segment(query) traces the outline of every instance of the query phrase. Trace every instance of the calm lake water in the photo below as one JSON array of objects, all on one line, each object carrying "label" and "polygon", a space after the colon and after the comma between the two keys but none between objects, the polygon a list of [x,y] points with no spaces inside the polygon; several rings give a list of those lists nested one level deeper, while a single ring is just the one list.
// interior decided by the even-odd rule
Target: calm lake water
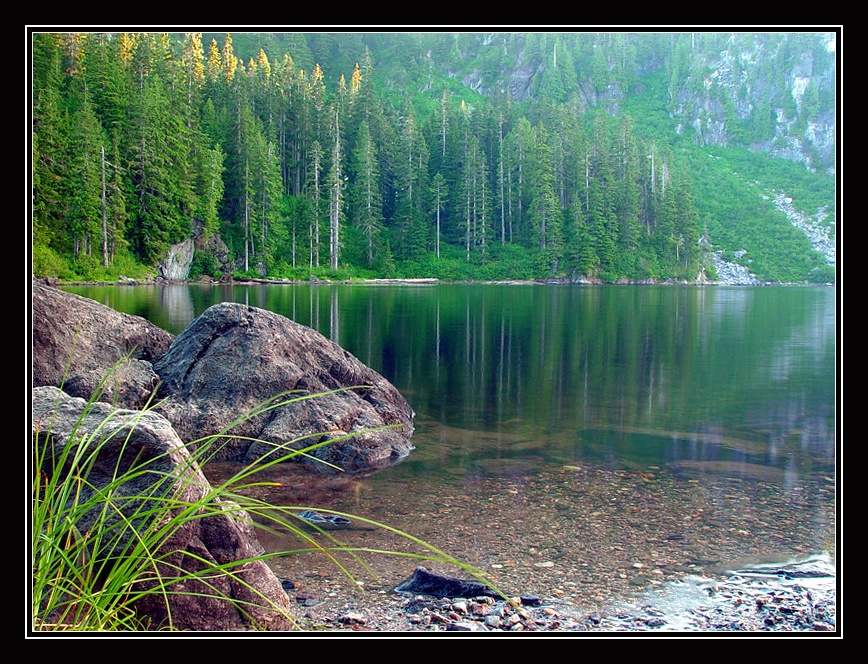
[{"label": "calm lake water", "polygon": [[[835,400],[835,290],[828,288],[614,287],[471,285],[207,286],[68,287],[118,310],[142,316],[175,334],[215,302],[234,301],[268,309],[317,329],[393,382],[417,412],[416,450],[401,464],[376,475],[323,489],[308,501],[288,488],[268,496],[346,509],[399,525],[438,543],[446,542],[474,563],[495,569],[502,581],[524,582],[531,573],[535,591],[560,588],[588,604],[613,590],[659,582],[644,569],[658,566],[661,580],[687,568],[739,559],[803,554],[830,549],[834,527]],[[386,565],[381,569],[390,584],[398,571]],[[592,591],[575,578],[595,578]],[[635,560],[646,560],[637,583]],[[595,530],[594,519],[607,522]]]}]

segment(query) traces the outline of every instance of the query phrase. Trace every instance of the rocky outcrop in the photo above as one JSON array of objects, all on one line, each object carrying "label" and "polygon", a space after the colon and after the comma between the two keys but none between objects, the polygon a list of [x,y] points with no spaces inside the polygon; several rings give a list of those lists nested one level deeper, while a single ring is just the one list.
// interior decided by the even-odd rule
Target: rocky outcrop
[{"label": "rocky outcrop", "polygon": [[835,265],[836,250],[834,238],[831,232],[834,228],[823,224],[829,212],[825,207],[818,209],[814,217],[797,210],[793,204],[793,199],[782,192],[777,192],[774,198],[775,207],[785,215],[792,225],[801,231],[808,239],[815,250],[822,254],[828,264]]},{"label": "rocky outcrop", "polygon": [[[185,441],[225,430],[241,415],[278,394],[294,391],[295,402],[274,408],[231,428],[239,437],[228,440],[218,458],[248,462],[333,439],[342,438],[311,452],[316,458],[338,466],[348,472],[368,472],[394,463],[410,453],[413,411],[394,386],[336,344],[311,329],[268,311],[233,303],[222,303],[209,308],[175,339],[167,353],[154,366],[164,383],[160,409]],[[317,470],[328,472],[330,467],[309,458],[300,458]],[[327,396],[300,400],[301,395],[337,390]],[[254,443],[239,436],[261,439]]]},{"label": "rocky outcrop", "polygon": [[728,35],[722,33],[714,35],[695,35],[695,42],[689,52],[691,66],[680,85],[670,84],[669,112],[679,124],[676,129],[680,134],[689,126],[698,142],[705,145],[739,145],[801,163],[811,169],[833,169],[835,160],[835,37],[833,33],[798,34],[735,33]]},{"label": "rocky outcrop", "polygon": [[101,400],[113,402],[126,407],[139,408],[145,404],[159,381],[151,363],[164,354],[172,341],[173,336],[140,317],[119,313],[92,300],[68,293],[34,282],[32,302],[33,320],[33,386],[62,386],[69,394],[86,398],[91,396],[106,376],[111,375],[103,387]]},{"label": "rocky outcrop", "polygon": [[191,237],[181,242],[170,246],[167,255],[157,266],[159,276],[170,281],[181,281],[187,279],[193,259],[194,249],[194,242]]},{"label": "rocky outcrop", "polygon": [[[729,261],[724,258],[721,252],[716,251],[709,253],[708,257],[715,270],[717,277],[715,282],[724,285],[757,285],[761,283],[759,279],[746,267],[735,262]],[[744,250],[735,253],[737,258],[744,258]]]},{"label": "rocky outcrop", "polygon": [[233,269],[231,257],[231,252],[218,233],[214,233],[206,234],[205,230],[201,222],[194,220],[193,227],[193,235],[194,247],[196,251],[200,251],[213,257],[220,272],[224,274],[231,273]]},{"label": "rocky outcrop", "polygon": [[[83,510],[76,525],[80,532],[90,532],[99,519],[103,548],[93,552],[94,557],[127,557],[137,541],[133,534],[144,532],[154,518],[165,519],[158,523],[168,523],[169,515],[143,516],[156,503],[170,497],[180,509],[205,497],[212,489],[168,421],[156,413],[117,409],[107,403],[88,403],[51,386],[32,389],[32,428],[34,445],[48,446],[42,459],[59,458],[65,446],[92,445],[96,461],[85,470],[88,482],[82,483],[78,505],[85,506],[94,493],[112,483],[112,511],[101,517],[105,503],[97,501],[91,510]],[[262,561],[249,561],[230,568],[231,574],[217,574],[211,567],[257,556],[263,552],[246,513],[230,502],[212,498],[209,506],[224,513],[187,521],[171,531],[158,553],[160,573],[166,579],[185,579],[171,585],[172,594],[147,595],[134,607],[143,623],[155,629],[168,626],[171,611],[171,624],[175,629],[203,630],[264,629],[284,630],[293,626],[288,599],[278,579]],[[128,481],[117,484],[117,469],[137,471]],[[208,569],[208,583],[187,577],[187,573]],[[142,574],[152,575],[152,569],[143,567]]]}]

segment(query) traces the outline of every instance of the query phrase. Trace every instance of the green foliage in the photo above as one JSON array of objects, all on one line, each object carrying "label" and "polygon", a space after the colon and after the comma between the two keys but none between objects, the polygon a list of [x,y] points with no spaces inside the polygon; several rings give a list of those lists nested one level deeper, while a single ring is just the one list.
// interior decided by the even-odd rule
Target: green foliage
[{"label": "green foliage", "polygon": [[824,284],[829,283],[834,283],[836,279],[835,267],[830,265],[826,265],[820,267],[814,268],[809,275],[808,281],[812,283],[820,283]]},{"label": "green foliage", "polygon": [[[58,273],[61,258],[74,273],[91,272],[92,257],[101,253],[103,213],[109,263],[129,253],[139,262],[153,266],[169,245],[189,237],[193,228],[222,237],[247,275],[315,275],[330,261],[333,274],[448,274],[605,275],[609,278],[695,277],[701,263],[699,218],[715,249],[747,251],[751,270],[764,279],[807,280],[824,261],[764,196],[785,191],[799,209],[812,215],[825,205],[833,225],[834,178],[742,148],[701,148],[689,123],[675,132],[674,109],[708,123],[723,114],[731,142],[749,146],[775,136],[777,108],[802,125],[829,110],[829,84],[811,80],[799,105],[772,73],[787,70],[808,52],[819,70],[833,60],[816,35],[612,34],[275,34],[189,35],[34,35],[34,240],[41,249],[39,264]],[[732,87],[710,73],[722,49],[761,49],[775,56],[748,63],[734,60],[732,76],[762,76],[773,82],[747,117],[742,117],[748,86]],[[107,155],[106,211],[101,201],[100,151]],[[504,78],[519,62],[529,78]],[[216,39],[206,66],[200,44]],[[466,265],[459,270],[448,262],[461,253]],[[527,260],[507,252],[503,242],[520,250]],[[443,263],[432,259],[439,239]],[[212,270],[201,258],[195,274]],[[336,82],[353,72],[349,88]]]},{"label": "green foliage", "polygon": [[33,249],[33,260],[32,267],[33,275],[37,277],[49,277],[72,281],[82,281],[115,282],[121,277],[136,279],[145,279],[154,278],[154,269],[142,264],[133,256],[125,252],[118,253],[108,268],[103,267],[101,257],[94,255],[88,256],[84,255],[74,258],[58,253],[49,247],[37,244]]},{"label": "green foliage", "polygon": [[195,249],[188,277],[191,280],[196,280],[204,276],[208,276],[214,278],[220,278],[221,272],[218,260],[214,256],[209,253]]},{"label": "green foliage", "polygon": [[66,259],[47,246],[36,244],[33,249],[33,262],[32,267],[34,276],[58,278],[66,280],[73,280],[78,278]]}]

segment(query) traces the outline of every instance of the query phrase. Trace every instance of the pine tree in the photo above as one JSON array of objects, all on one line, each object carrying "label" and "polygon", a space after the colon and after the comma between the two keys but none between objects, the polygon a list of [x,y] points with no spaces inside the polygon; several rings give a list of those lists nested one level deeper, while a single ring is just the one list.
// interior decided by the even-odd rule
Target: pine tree
[{"label": "pine tree", "polygon": [[147,261],[154,263],[169,245],[187,237],[190,232],[190,222],[195,203],[191,169],[189,165],[190,148],[188,132],[181,117],[173,113],[171,104],[159,76],[155,75],[146,80],[142,96],[134,98],[131,113],[129,170],[134,194],[134,234],[137,251]]},{"label": "pine tree", "polygon": [[616,242],[611,230],[612,225],[611,220],[612,214],[600,181],[595,179],[590,183],[589,200],[589,220],[594,243],[595,252],[603,270],[611,270],[614,266],[616,255]]},{"label": "pine tree", "polygon": [[446,160],[446,141],[448,125],[448,112],[449,102],[447,89],[446,91],[445,87],[441,97],[440,106],[439,131],[441,147],[441,162]]},{"label": "pine tree", "polygon": [[330,242],[329,246],[330,266],[332,270],[337,270],[339,265],[341,244],[341,222],[344,217],[344,209],[345,205],[344,194],[345,189],[339,106],[335,105],[333,111],[334,123],[332,127],[333,139],[333,145],[331,155],[331,166],[327,181],[329,193],[329,218]]},{"label": "pine tree", "polygon": [[639,219],[639,158],[638,149],[632,131],[632,124],[629,117],[625,117],[622,121],[620,132],[620,179],[617,196],[617,213],[619,225],[619,244],[625,259],[622,263],[627,270],[632,270],[641,235],[641,229]]},{"label": "pine tree", "polygon": [[234,53],[231,33],[227,33],[224,42],[221,59],[223,66],[223,72],[224,78],[227,83],[232,83],[235,77],[239,62]]},{"label": "pine tree", "polygon": [[375,145],[373,144],[367,122],[363,120],[356,141],[353,169],[355,177],[351,193],[350,201],[353,212],[353,222],[364,234],[366,244],[367,266],[372,267],[374,263],[374,251],[380,245],[383,226],[382,203],[380,187],[379,169]]},{"label": "pine tree", "polygon": [[64,239],[65,192],[68,169],[67,152],[67,123],[61,109],[60,80],[60,51],[52,46],[43,89],[39,91],[34,110],[34,128],[38,141],[38,149],[34,161],[34,227],[39,236],[51,239],[53,244],[60,246]]},{"label": "pine tree", "polygon": [[535,160],[533,174],[533,197],[530,208],[530,217],[532,232],[531,238],[534,245],[547,255],[547,263],[551,269],[556,269],[562,248],[562,218],[560,206],[555,190],[555,175],[552,160],[552,152],[549,142],[549,137],[542,127],[539,127],[535,149]]},{"label": "pine tree", "polygon": [[70,168],[66,181],[69,207],[66,219],[72,235],[75,255],[90,255],[100,236],[101,202],[101,152],[103,148],[102,131],[86,93],[80,107],[73,116],[72,123],[73,129],[69,146],[68,161]]},{"label": "pine tree", "polygon": [[123,172],[120,162],[120,155],[118,138],[116,134],[113,138],[113,147],[110,166],[112,175],[107,188],[107,207],[109,243],[109,261],[113,263],[115,255],[126,250],[127,244],[125,236],[128,217],[125,194],[124,193],[125,188]]},{"label": "pine tree", "polygon": [[598,264],[598,260],[592,234],[582,209],[582,200],[577,197],[573,202],[568,212],[569,222],[565,229],[565,260],[568,268],[584,276],[593,276]]},{"label": "pine tree", "polygon": [[658,250],[658,254],[666,265],[671,266],[678,262],[675,258],[675,248],[677,244],[677,222],[678,212],[675,192],[670,187],[667,193],[661,195],[661,202],[655,234],[655,239]]},{"label": "pine tree", "polygon": [[694,205],[691,188],[688,180],[682,176],[679,181],[675,194],[676,198],[676,234],[684,248],[683,254],[680,258],[685,268],[688,272],[688,277],[692,277],[699,266],[700,252],[700,232],[699,215]]},{"label": "pine tree", "polygon": [[209,51],[207,63],[207,78],[209,82],[217,82],[223,71],[223,66],[221,53],[217,43],[216,39],[212,39],[209,47]]},{"label": "pine tree", "polygon": [[223,196],[224,188],[223,176],[224,172],[224,157],[223,152],[219,145],[209,148],[203,145],[196,154],[196,190],[198,201],[195,217],[201,221],[205,238],[219,231],[219,206]]},{"label": "pine tree", "polygon": [[320,258],[320,230],[322,214],[322,191],[323,187],[322,168],[323,151],[318,141],[313,141],[308,154],[308,174],[309,178],[306,188],[306,194],[311,203],[311,211],[308,236],[309,242],[309,249],[310,267],[318,267]]},{"label": "pine tree", "polygon": [[441,213],[447,201],[448,195],[448,187],[445,179],[439,171],[433,179],[431,187],[431,194],[435,209],[436,220],[435,241],[435,255],[439,260],[440,256],[441,224]]}]

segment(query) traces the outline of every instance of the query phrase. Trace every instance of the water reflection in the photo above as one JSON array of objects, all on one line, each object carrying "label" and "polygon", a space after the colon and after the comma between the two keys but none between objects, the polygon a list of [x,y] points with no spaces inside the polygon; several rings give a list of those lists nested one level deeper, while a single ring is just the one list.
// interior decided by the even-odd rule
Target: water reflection
[{"label": "water reflection", "polygon": [[170,317],[173,321],[190,321],[195,316],[194,311],[193,299],[189,288],[185,285],[168,285],[157,289],[161,309],[167,312]]},{"label": "water reflection", "polygon": [[791,486],[802,473],[829,473],[834,461],[834,291],[820,288],[661,288],[446,285],[407,287],[357,285],[215,286],[192,285],[160,287],[81,287],[69,289],[148,319],[176,333],[212,303],[229,300],[269,309],[320,331],[390,379],[410,401],[419,416],[416,453],[391,473],[452,475],[471,469],[506,467],[508,459],[531,463],[591,461],[619,468],[669,464],[683,472],[757,475],[756,467],[775,469],[767,475]]}]

